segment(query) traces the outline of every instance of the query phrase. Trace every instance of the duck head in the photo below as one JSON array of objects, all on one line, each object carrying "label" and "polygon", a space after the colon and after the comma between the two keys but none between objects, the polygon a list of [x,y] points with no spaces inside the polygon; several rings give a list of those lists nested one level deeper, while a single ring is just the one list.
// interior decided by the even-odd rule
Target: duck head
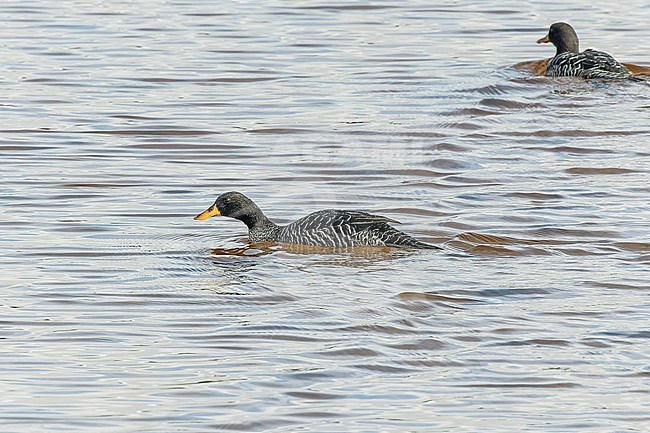
[{"label": "duck head", "polygon": [[571,25],[563,22],[559,22],[551,25],[547,35],[537,41],[538,44],[545,43],[552,43],[557,49],[556,55],[566,52],[570,52],[579,53],[579,40],[575,31]]}]

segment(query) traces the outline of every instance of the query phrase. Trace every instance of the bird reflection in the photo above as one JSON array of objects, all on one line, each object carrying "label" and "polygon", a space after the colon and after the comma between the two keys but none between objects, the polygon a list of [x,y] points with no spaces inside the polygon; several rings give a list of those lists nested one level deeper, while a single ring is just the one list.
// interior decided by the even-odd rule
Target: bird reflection
[{"label": "bird reflection", "polygon": [[221,258],[228,257],[259,258],[275,254],[290,259],[311,258],[310,265],[332,265],[356,267],[363,267],[368,265],[385,261],[389,261],[422,253],[422,250],[400,249],[385,247],[355,247],[341,248],[288,244],[263,243],[239,246],[231,248],[216,248],[211,250],[211,256],[219,262]]}]

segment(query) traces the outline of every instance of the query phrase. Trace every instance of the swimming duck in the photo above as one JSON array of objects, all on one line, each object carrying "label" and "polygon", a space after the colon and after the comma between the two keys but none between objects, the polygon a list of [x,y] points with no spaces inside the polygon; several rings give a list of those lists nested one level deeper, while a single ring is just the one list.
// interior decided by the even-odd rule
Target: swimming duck
[{"label": "swimming duck", "polygon": [[554,77],[565,76],[576,76],[585,78],[606,79],[629,79],[633,78],[627,69],[610,55],[604,52],[588,49],[579,53],[579,41],[576,33],[572,26],[562,21],[551,25],[548,34],[537,41],[538,44],[551,42],[556,48],[556,54],[547,65],[546,75]]},{"label": "swimming duck", "polygon": [[357,246],[382,246],[439,249],[439,247],[418,240],[394,228],[390,224],[399,222],[385,217],[358,211],[336,210],[323,210],[312,213],[294,222],[284,226],[278,226],[266,217],[260,209],[250,198],[238,192],[228,192],[219,196],[209,208],[194,218],[196,220],[204,220],[214,216],[226,216],[244,222],[248,228],[250,243],[268,242],[341,248]]}]

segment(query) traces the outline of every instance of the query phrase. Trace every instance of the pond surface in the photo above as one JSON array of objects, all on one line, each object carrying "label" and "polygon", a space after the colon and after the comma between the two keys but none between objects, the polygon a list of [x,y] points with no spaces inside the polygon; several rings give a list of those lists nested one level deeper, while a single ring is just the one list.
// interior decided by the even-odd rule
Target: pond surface
[{"label": "pond surface", "polygon": [[[1,88],[0,287],[0,429],[4,432],[191,432],[195,431],[440,432],[638,432],[650,426],[650,85],[626,82],[607,83],[540,77],[514,64],[551,57],[554,47],[535,43],[555,20],[572,22],[585,47],[603,49],[626,63],[650,67],[648,10],[646,2],[512,1],[288,2],[110,1],[7,1],[0,5]],[[245,225],[231,219],[192,220],[224,191],[244,191],[278,224],[324,208],[365,210],[402,221],[401,230],[445,248],[442,252],[409,250],[310,251],[293,248],[248,248]]]}]

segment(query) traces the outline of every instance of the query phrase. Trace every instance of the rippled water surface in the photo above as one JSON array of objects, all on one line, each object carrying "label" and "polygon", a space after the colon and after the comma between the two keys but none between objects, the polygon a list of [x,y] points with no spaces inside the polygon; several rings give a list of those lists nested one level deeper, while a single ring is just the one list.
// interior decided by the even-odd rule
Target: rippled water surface
[{"label": "rippled water surface", "polygon": [[[606,83],[541,77],[514,64],[551,57],[554,47],[534,44],[554,21],[571,21],[586,47],[606,50],[624,62],[649,67],[647,2],[400,1],[352,2],[52,1],[0,3],[1,90],[0,283],[0,430],[4,432],[236,431],[391,432],[648,431],[650,363],[650,87],[642,83]],[[322,208],[361,209],[400,220],[404,231],[444,247],[444,251],[367,250],[334,252],[281,248],[247,248],[245,225],[229,219],[191,220],[224,191],[246,192],[274,221],[285,223]]]}]

